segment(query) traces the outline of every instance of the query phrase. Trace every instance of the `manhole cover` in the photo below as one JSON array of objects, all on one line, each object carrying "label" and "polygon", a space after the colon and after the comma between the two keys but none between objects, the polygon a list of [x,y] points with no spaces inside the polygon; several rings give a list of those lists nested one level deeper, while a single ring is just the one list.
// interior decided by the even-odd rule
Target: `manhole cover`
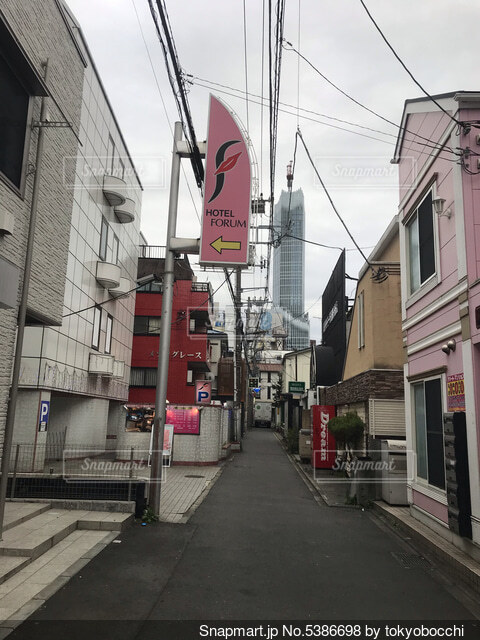
[{"label": "manhole cover", "polygon": [[416,568],[431,569],[430,563],[423,557],[419,555],[415,554],[406,553],[398,552],[392,552],[392,556],[406,569]]},{"label": "manhole cover", "polygon": [[186,475],[183,477],[188,478],[192,478],[196,479],[203,478],[206,476],[200,475]]}]

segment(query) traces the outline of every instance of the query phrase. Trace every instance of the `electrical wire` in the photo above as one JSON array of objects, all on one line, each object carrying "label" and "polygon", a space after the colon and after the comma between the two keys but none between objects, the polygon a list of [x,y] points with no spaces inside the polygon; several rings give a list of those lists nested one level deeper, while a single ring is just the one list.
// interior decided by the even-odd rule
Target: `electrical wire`
[{"label": "electrical wire", "polygon": [[[248,97],[248,71],[247,48],[247,30],[246,7],[246,0],[243,0],[243,25],[244,47],[244,57],[245,79],[245,92]],[[247,96],[246,105],[246,122],[248,135],[250,135],[249,118],[249,109],[248,98]]]},{"label": "electrical wire", "polygon": [[[358,136],[377,141],[390,146],[395,147],[395,143],[385,140],[343,127],[324,122],[304,115],[299,115],[302,119],[338,130],[347,132]],[[325,114],[302,108],[299,109],[302,111],[354,126],[390,137],[397,138],[397,135],[385,132],[349,121],[341,119]],[[428,143],[405,138],[405,142],[428,148],[441,153],[444,149],[446,153],[454,154],[454,158],[431,153],[429,157],[435,155],[440,158],[450,161],[455,161],[460,155],[446,147],[435,146],[435,144],[429,145]],[[215,87],[203,83],[209,82],[209,84],[230,88],[224,85],[210,81],[205,81],[186,74],[191,78],[195,78],[191,83],[210,90]],[[245,99],[244,96],[238,96],[228,91],[215,88],[216,91],[239,99]],[[290,115],[295,116],[294,112],[279,108],[280,112]],[[295,109],[294,105],[279,102],[279,104]],[[250,103],[261,105],[261,102],[250,99]],[[244,93],[243,90],[232,88],[231,89],[240,93]],[[250,94],[252,96],[261,98],[255,94]]]},{"label": "electrical wire", "polygon": [[148,0],[151,14],[162,49],[168,76],[176,102],[185,137],[189,143],[191,151],[190,159],[198,188],[202,188],[204,176],[204,170],[197,142],[189,105],[183,81],[172,31],[165,4],[162,0],[155,0],[163,30],[163,36],[159,23],[157,14],[153,5],[153,0]]},{"label": "electrical wire", "polygon": [[371,14],[363,0],[359,0],[369,18],[377,30],[384,41],[392,52],[395,57],[413,81],[430,100],[450,119],[459,126],[463,126],[461,122],[442,107],[440,103],[426,91],[422,85],[418,81],[407,67],[388,40]]},{"label": "electrical wire", "polygon": [[436,149],[441,150],[444,148],[456,155],[455,151],[446,145],[440,146],[436,143],[428,138],[417,133],[413,132],[402,126],[390,120],[362,103],[347,93],[334,83],[326,76],[309,60],[302,54],[289,42],[285,40],[286,44],[288,44],[291,50],[299,56],[323,79],[334,88],[348,99],[365,110],[391,125],[398,129],[400,133],[406,132],[427,142],[436,144]]},{"label": "electrical wire", "polygon": [[[167,121],[172,137],[173,139],[174,132],[166,106],[155,69],[145,37],[137,9],[135,4],[135,0],[131,0],[136,16],[145,48],[150,64],[157,88],[163,107]],[[184,165],[181,162],[181,168],[192,202],[196,216],[199,222],[201,222],[199,214],[187,176]]]},{"label": "electrical wire", "polygon": [[336,207],[321,177],[315,165],[308,149],[302,135],[300,131],[298,131],[298,136],[302,142],[306,153],[311,164],[334,211],[340,221],[345,229],[348,235],[359,252],[364,259],[367,264],[372,268],[371,264],[351,233]]}]

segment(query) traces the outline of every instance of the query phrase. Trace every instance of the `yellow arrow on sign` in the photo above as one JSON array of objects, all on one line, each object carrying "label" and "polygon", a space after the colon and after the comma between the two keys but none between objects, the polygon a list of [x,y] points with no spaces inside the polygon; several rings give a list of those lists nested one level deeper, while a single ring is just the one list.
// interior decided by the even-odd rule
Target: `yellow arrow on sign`
[{"label": "yellow arrow on sign", "polygon": [[241,241],[224,241],[222,235],[210,244],[220,255],[224,249],[229,250],[241,250]]}]

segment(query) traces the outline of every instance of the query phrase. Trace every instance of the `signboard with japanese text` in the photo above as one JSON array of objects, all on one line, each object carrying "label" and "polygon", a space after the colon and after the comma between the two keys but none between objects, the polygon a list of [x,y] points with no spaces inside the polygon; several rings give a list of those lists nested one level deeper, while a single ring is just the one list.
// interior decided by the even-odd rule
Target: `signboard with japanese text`
[{"label": "signboard with japanese text", "polygon": [[174,434],[180,434],[199,435],[200,431],[200,415],[198,407],[178,407],[168,406],[166,412],[166,424],[174,424]]},{"label": "signboard with japanese text", "polygon": [[289,381],[288,384],[288,392],[294,394],[304,394],[305,392],[305,382],[295,381]]},{"label": "signboard with japanese text", "polygon": [[170,466],[170,463],[172,455],[173,445],[174,425],[170,424],[165,424],[164,427],[163,453],[163,457],[168,459],[167,466]]},{"label": "signboard with japanese text", "polygon": [[243,135],[231,111],[216,96],[210,95],[210,101],[206,161],[203,211],[199,261],[201,265],[247,265],[249,252],[249,229],[251,190],[251,170],[248,149]]},{"label": "signboard with japanese text", "polygon": [[211,381],[201,380],[197,380],[195,383],[195,400],[197,404],[210,404],[212,395],[211,390]]},{"label": "signboard with japanese text", "polygon": [[447,376],[447,412],[465,411],[465,402],[464,379],[464,374],[462,373]]},{"label": "signboard with japanese text", "polygon": [[336,443],[334,438],[328,429],[329,419],[335,416],[335,407],[331,405],[312,405],[313,433],[312,445],[313,453],[312,466],[316,469],[331,469],[335,463],[336,451]]}]

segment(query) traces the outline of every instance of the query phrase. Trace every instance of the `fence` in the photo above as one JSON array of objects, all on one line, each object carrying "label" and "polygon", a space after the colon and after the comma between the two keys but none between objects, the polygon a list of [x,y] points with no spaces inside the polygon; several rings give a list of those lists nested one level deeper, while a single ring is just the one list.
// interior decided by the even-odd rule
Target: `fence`
[{"label": "fence", "polygon": [[166,246],[140,245],[139,250],[139,257],[141,258],[158,259],[165,258],[166,252]]},{"label": "fence", "polygon": [[136,501],[136,513],[141,513],[145,503],[145,488],[150,479],[150,457],[148,449],[133,446],[123,450],[109,451],[104,446],[78,445],[64,445],[64,433],[42,445],[29,443],[15,443],[12,448],[10,460],[10,472],[8,482],[7,497],[11,499],[48,499]]}]

